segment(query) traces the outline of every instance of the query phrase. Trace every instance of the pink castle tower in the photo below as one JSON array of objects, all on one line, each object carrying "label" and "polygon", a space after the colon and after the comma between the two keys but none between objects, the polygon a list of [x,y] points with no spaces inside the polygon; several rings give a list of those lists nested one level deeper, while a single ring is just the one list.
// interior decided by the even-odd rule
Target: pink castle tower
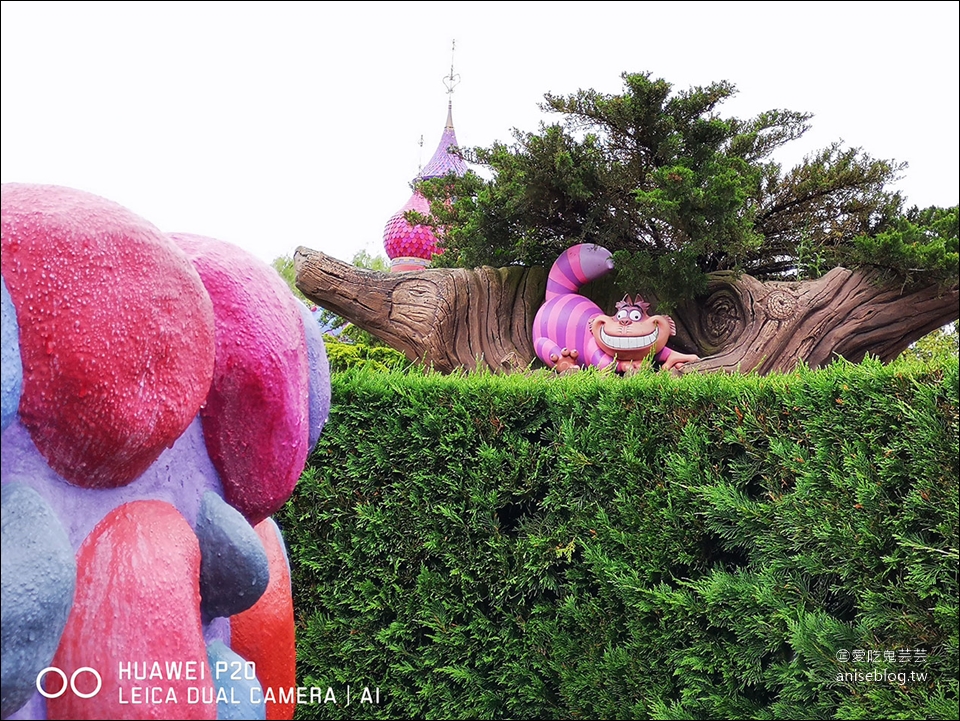
[{"label": "pink castle tower", "polygon": [[[418,270],[428,267],[434,255],[442,252],[438,247],[437,239],[432,228],[427,225],[411,225],[404,216],[406,212],[413,210],[425,216],[430,216],[429,203],[418,189],[420,181],[453,173],[462,177],[468,169],[460,156],[450,151],[458,146],[452,119],[452,97],[448,102],[448,114],[442,137],[431,159],[413,181],[414,191],[407,203],[388,220],[384,233],[384,245],[387,256],[391,259],[391,272]],[[454,86],[459,82],[459,75],[454,75],[452,63],[450,75],[444,78],[448,94],[452,94]]]}]

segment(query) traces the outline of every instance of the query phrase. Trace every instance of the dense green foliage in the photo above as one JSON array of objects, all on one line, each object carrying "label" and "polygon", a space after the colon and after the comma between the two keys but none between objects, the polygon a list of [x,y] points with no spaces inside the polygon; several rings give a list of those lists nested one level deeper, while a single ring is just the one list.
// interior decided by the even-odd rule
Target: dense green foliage
[{"label": "dense green foliage", "polygon": [[855,241],[856,251],[862,262],[893,271],[907,283],[917,280],[931,280],[944,284],[957,281],[958,238],[960,234],[960,211],[957,206],[947,209],[931,208],[921,211],[915,208],[893,222],[888,228],[874,236],[860,236]]},{"label": "dense green foliage", "polygon": [[960,329],[956,322],[932,332],[920,339],[903,352],[902,357],[906,359],[916,359],[924,362],[941,363],[953,358],[960,356]]},{"label": "dense green foliage", "polygon": [[[958,364],[955,357],[932,365],[906,358],[888,366],[872,361],[772,376],[640,374],[627,379],[586,372],[561,378],[548,374],[405,374],[360,368],[334,374],[332,415],[293,497],[277,516],[290,550],[297,624],[299,684],[353,689],[354,704],[300,705],[299,718],[957,718],[958,709]],[[905,674],[903,682],[857,680],[851,673]],[[358,705],[360,687],[380,688],[380,705]],[[856,651],[879,653],[879,660],[856,660]]]},{"label": "dense green foliage", "polygon": [[860,149],[833,144],[786,171],[773,159],[776,150],[806,132],[811,115],[785,110],[769,110],[749,119],[721,116],[717,108],[737,91],[728,81],[676,92],[668,82],[642,74],[623,74],[624,91],[614,96],[583,89],[567,97],[547,94],[542,108],[563,118],[533,133],[514,130],[514,141],[463,152],[466,158],[493,171],[490,181],[471,173],[463,178],[448,177],[422,183],[446,249],[436,263],[461,266],[550,265],[563,249],[580,242],[598,243],[615,252],[623,287],[643,287],[669,303],[702,291],[706,273],[719,270],[745,271],[763,280],[813,278],[834,267],[876,264],[916,281],[958,279],[957,209],[903,210],[903,198],[889,188],[906,166],[895,162],[875,159]]},{"label": "dense green foliage", "polygon": [[368,345],[362,342],[343,342],[328,335],[324,340],[331,371],[336,372],[341,372],[352,368],[363,367],[375,372],[411,369],[415,367],[402,353],[384,345]]}]

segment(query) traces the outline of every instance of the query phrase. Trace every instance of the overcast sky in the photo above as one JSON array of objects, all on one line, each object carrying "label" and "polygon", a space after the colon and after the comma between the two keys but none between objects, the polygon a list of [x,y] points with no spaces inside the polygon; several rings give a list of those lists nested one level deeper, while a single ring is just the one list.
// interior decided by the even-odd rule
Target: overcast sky
[{"label": "overcast sky", "polygon": [[681,88],[729,79],[739,94],[719,108],[722,114],[746,117],[765,109],[783,108],[814,113],[812,130],[778,157],[787,166],[834,141],[861,147],[874,156],[910,164],[899,186],[910,204],[947,206],[958,203],[960,21],[957,2],[730,2],[290,3],[2,2],[2,7],[2,181],[57,184],[83,189],[121,203],[165,231],[199,233],[235,243],[268,262],[302,244],[348,261],[359,249],[382,255],[383,224],[410,198],[409,182],[437,147],[446,117],[447,96],[442,79],[450,70],[452,40],[456,39],[455,71],[462,79],[453,96],[454,120],[460,145],[481,146],[510,138],[511,127],[534,131],[545,116],[536,106],[546,91],[564,95],[586,87],[613,94],[621,89],[620,73],[649,71]]}]

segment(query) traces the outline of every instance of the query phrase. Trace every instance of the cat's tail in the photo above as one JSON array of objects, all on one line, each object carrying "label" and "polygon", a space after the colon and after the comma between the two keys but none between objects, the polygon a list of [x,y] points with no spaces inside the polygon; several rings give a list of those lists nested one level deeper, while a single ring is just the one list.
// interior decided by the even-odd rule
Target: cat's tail
[{"label": "cat's tail", "polygon": [[573,246],[560,255],[551,268],[547,279],[545,300],[548,301],[558,296],[578,293],[581,287],[588,282],[604,276],[612,270],[614,266],[612,255],[608,250],[600,246],[588,243]]}]

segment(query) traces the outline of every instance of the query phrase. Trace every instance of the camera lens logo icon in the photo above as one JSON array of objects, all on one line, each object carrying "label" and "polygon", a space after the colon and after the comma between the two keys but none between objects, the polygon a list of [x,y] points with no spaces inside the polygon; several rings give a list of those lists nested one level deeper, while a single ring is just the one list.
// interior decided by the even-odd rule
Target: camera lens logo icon
[{"label": "camera lens logo icon", "polygon": [[[80,667],[75,670],[68,680],[66,673],[59,668],[50,666],[43,669],[38,673],[36,680],[36,687],[40,694],[49,699],[57,698],[64,694],[68,687],[77,697],[85,699],[95,697],[102,688],[102,679],[98,671],[91,667]],[[96,678],[96,686],[92,692],[83,692],[78,689],[76,681],[78,676],[84,672],[88,672]],[[43,687],[42,682],[47,673],[53,673],[61,678],[62,682],[60,690],[54,693],[47,692]]]}]

